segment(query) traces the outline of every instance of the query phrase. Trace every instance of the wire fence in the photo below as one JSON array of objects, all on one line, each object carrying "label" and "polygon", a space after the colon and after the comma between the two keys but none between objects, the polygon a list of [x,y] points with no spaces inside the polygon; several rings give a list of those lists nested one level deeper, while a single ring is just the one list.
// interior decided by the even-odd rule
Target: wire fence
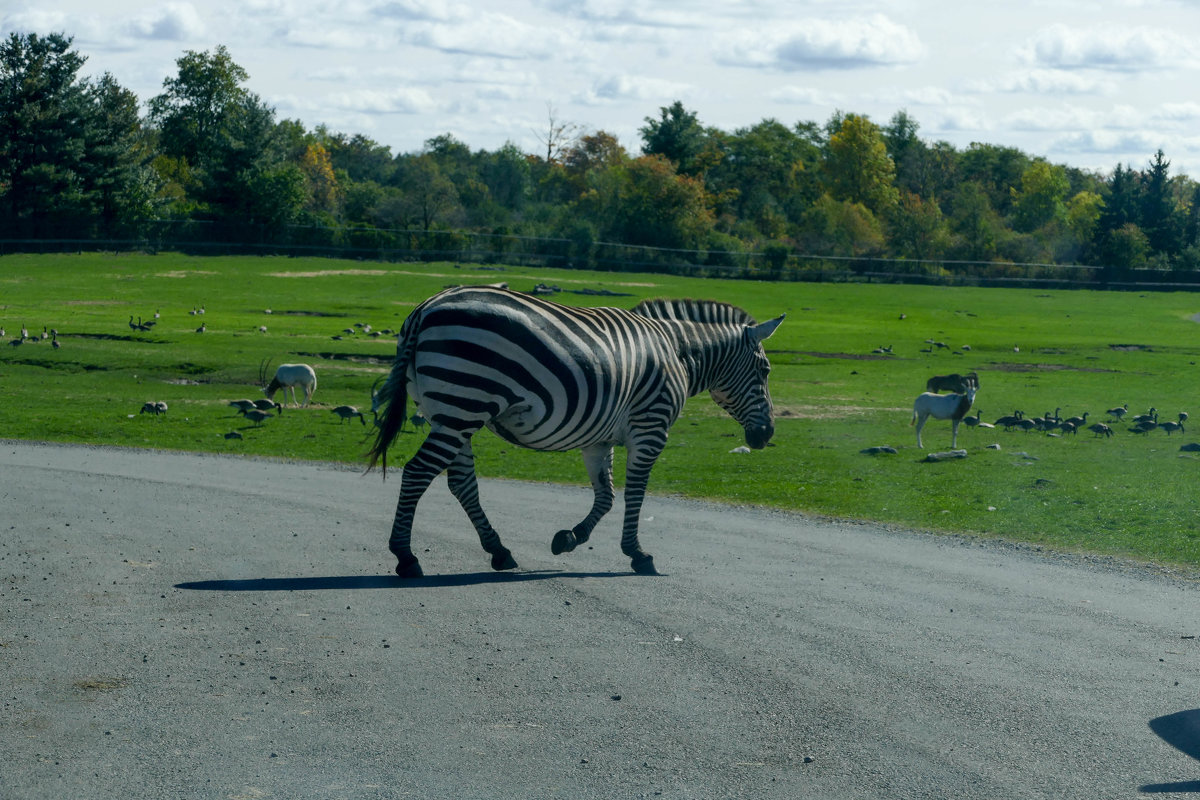
[{"label": "wire fence", "polygon": [[463,231],[306,226],[270,226],[192,220],[143,222],[127,230],[111,231],[107,236],[22,238],[0,236],[0,255],[21,252],[121,251],[176,252],[213,255],[251,254],[340,258],[386,262],[422,262],[449,261],[458,263],[676,274],[687,276],[779,281],[905,283],[953,285],[1200,291],[1200,272],[1073,264],[898,258],[800,253],[777,244],[758,250],[684,250],[595,241],[585,235],[574,238],[531,237],[512,234]]}]

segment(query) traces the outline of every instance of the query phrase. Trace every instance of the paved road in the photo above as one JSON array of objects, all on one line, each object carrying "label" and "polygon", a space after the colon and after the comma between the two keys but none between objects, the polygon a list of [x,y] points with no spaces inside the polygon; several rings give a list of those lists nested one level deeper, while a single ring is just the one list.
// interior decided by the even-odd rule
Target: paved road
[{"label": "paved road", "polygon": [[523,570],[496,576],[443,484],[436,484],[418,510],[415,542],[429,578],[402,585],[384,545],[399,480],[326,467],[258,460],[0,442],[0,798],[639,798],[1111,798],[1200,793],[1200,588],[1171,576],[1021,549],[650,496],[642,536],[663,577],[632,576],[617,544],[617,514],[597,531],[590,546],[557,558],[548,551],[551,534],[583,514],[589,498],[581,489],[484,481],[483,499]]}]

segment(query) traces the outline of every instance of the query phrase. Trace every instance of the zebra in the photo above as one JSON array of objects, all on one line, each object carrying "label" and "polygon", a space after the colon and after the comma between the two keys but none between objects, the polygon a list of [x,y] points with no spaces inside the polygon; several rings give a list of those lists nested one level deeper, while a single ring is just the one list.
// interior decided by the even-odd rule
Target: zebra
[{"label": "zebra", "polygon": [[687,398],[705,391],[744,428],[746,444],[755,449],[764,448],[774,433],[772,401],[766,384],[770,366],[761,343],[776,331],[784,316],[760,324],[739,308],[724,303],[690,300],[649,300],[632,309],[568,307],[532,296],[493,287],[453,287],[419,305],[406,320],[399,335],[396,360],[380,393],[382,412],[374,444],[369,451],[368,472],[381,462],[386,478],[388,448],[404,425],[406,402],[410,396],[431,425],[428,435],[405,467],[388,547],[398,560],[396,573],[406,579],[424,575],[409,543],[416,505],[433,479],[446,469],[449,488],[467,513],[495,570],[515,569],[517,564],[480,507],[471,437],[484,426],[512,444],[543,451],[580,450],[595,495],[591,510],[580,523],[553,536],[551,550],[556,556],[586,542],[598,522],[613,507],[613,446],[627,447],[625,506],[621,548],[638,574],[657,574],[652,557],[638,543],[638,520],[650,472]]}]

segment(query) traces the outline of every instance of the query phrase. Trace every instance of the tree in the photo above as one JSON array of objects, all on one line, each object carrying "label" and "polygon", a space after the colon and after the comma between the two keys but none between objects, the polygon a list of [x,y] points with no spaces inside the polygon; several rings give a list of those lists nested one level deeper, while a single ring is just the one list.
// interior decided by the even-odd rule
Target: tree
[{"label": "tree", "polygon": [[646,155],[660,155],[673,163],[680,174],[693,175],[701,174],[707,166],[707,161],[702,158],[706,148],[708,138],[695,113],[686,110],[680,101],[675,101],[671,106],[661,107],[659,120],[646,116],[644,126],[639,129],[643,142],[642,152]]},{"label": "tree", "polygon": [[248,77],[246,71],[235,63],[223,45],[211,53],[190,51],[177,60],[178,76],[164,80],[164,92],[149,100],[149,118],[158,128],[160,153],[185,164],[195,183],[198,199],[218,215],[240,214],[238,192],[255,179],[253,173],[273,173],[282,163],[284,152],[272,110],[256,95],[241,86]]},{"label": "tree", "polygon": [[1163,151],[1159,148],[1142,180],[1142,191],[1138,203],[1139,225],[1152,249],[1158,252],[1172,254],[1179,250],[1184,221],[1172,197],[1169,173],[1170,162],[1166,160]]},{"label": "tree", "polygon": [[714,220],[709,197],[699,179],[677,173],[673,163],[661,155],[639,157],[627,163],[592,172],[588,190],[576,205],[578,211],[595,225],[602,238],[613,241],[663,248],[699,249],[713,229]]},{"label": "tree", "polygon": [[1027,168],[1021,178],[1020,189],[1011,189],[1013,200],[1013,222],[1016,229],[1022,232],[1032,232],[1053,222],[1066,222],[1065,197],[1070,187],[1063,168],[1051,166],[1046,160],[1037,159]]},{"label": "tree", "polygon": [[558,162],[563,152],[570,148],[580,131],[580,126],[575,123],[561,120],[555,107],[548,103],[547,108],[548,121],[545,131],[535,131],[539,141],[545,145],[546,150],[545,163],[550,164]]},{"label": "tree", "polygon": [[846,257],[879,255],[883,250],[885,237],[877,217],[864,204],[832,198],[830,194],[824,194],[805,212],[800,232],[798,236],[804,249],[814,254]]},{"label": "tree", "polygon": [[880,129],[865,116],[850,114],[841,117],[827,143],[825,165],[829,190],[835,199],[861,204],[877,213],[889,211],[898,201],[898,192],[894,184],[894,165],[888,154]]},{"label": "tree", "polygon": [[816,177],[821,155],[819,147],[792,129],[773,119],[765,119],[751,127],[739,129],[719,141],[724,156],[709,174],[709,181],[722,206],[767,238],[778,238],[784,235],[787,223],[798,221],[803,211],[821,193]]},{"label": "tree", "polygon": [[334,172],[328,151],[319,143],[313,143],[308,145],[300,159],[299,167],[304,179],[306,200],[305,207],[310,213],[334,216],[339,212],[344,193]]},{"label": "tree", "polygon": [[396,221],[404,227],[410,227],[415,224],[428,233],[437,223],[450,223],[463,213],[457,189],[452,181],[443,174],[437,162],[431,154],[424,153],[398,159],[395,182],[400,191],[400,205],[394,210],[402,213],[402,219]]},{"label": "tree", "polygon": [[61,34],[23,36],[13,33],[0,47],[0,190],[6,223],[22,225],[28,233],[38,233],[44,224],[63,214],[83,213],[83,187],[79,171],[86,153],[84,135],[88,114],[86,94],[76,78],[86,59],[69,49],[72,40]]},{"label": "tree", "polygon": [[1031,162],[1030,157],[1017,148],[973,142],[958,158],[961,181],[972,181],[987,194],[990,206],[1002,215],[1010,214],[1013,199],[1012,189],[1020,184],[1021,178]]},{"label": "tree", "polygon": [[900,201],[888,217],[889,238],[893,248],[900,256],[923,260],[941,257],[948,242],[948,231],[940,208],[936,203],[924,201],[919,195],[909,192],[903,192]]},{"label": "tree", "polygon": [[889,155],[895,166],[895,183],[900,190],[927,197],[928,188],[927,184],[929,155],[927,146],[918,136],[919,124],[904,109],[896,112],[881,132]]}]

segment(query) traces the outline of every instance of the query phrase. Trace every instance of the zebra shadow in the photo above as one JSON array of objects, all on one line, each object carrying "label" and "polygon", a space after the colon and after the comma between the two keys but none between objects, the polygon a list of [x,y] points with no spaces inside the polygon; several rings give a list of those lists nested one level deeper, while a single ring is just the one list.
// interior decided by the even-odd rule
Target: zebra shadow
[{"label": "zebra shadow", "polygon": [[[1151,719],[1148,724],[1152,731],[1169,744],[1195,760],[1200,761],[1200,709],[1192,709]],[[1193,780],[1171,783],[1150,784],[1139,787],[1140,793],[1200,793],[1200,780]]]},{"label": "zebra shadow", "polygon": [[572,572],[557,570],[531,570],[511,573],[494,571],[426,576],[414,579],[402,579],[394,575],[365,575],[224,579],[183,582],[176,584],[174,588],[199,591],[246,592],[387,589],[417,589],[459,587],[486,584],[515,583],[542,580],[639,577],[634,572]]}]

